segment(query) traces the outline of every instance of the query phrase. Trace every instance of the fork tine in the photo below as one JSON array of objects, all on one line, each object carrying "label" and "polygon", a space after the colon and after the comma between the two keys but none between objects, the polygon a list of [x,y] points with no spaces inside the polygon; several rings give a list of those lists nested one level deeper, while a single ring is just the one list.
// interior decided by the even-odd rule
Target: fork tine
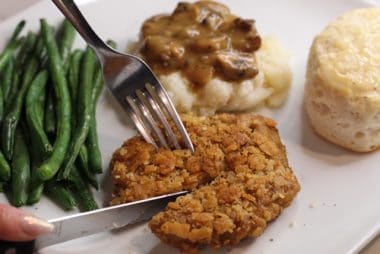
[{"label": "fork tine", "polygon": [[150,134],[150,130],[148,129],[146,124],[143,119],[140,111],[137,105],[136,104],[135,99],[130,96],[127,96],[126,99],[127,103],[131,106],[129,107],[125,107],[125,109],[135,124],[138,130],[145,140],[150,143],[154,145],[157,150],[158,147],[155,141]]},{"label": "fork tine", "polygon": [[153,99],[153,94],[152,96],[153,91],[150,91],[150,89],[148,85],[146,85],[146,88],[148,92],[146,97],[156,117],[163,126],[165,130],[167,135],[166,135],[170,141],[170,142],[175,148],[176,149],[180,149],[180,146],[176,137],[166,118],[164,113],[161,109],[157,102]]},{"label": "fork tine", "polygon": [[194,152],[194,148],[189,136],[177,112],[168,95],[160,83],[156,80],[156,85],[152,84],[147,84],[146,86],[148,90],[156,101],[160,101],[164,106],[170,117],[171,117],[180,133],[182,137],[186,147],[193,152]]},{"label": "fork tine", "polygon": [[165,139],[165,138],[160,129],[157,125],[155,120],[152,115],[150,111],[146,97],[146,93],[142,92],[143,91],[137,89],[136,94],[139,100],[135,100],[137,101],[137,105],[149,124],[154,134],[155,134],[159,141],[161,145],[167,149],[169,149],[169,147]]}]

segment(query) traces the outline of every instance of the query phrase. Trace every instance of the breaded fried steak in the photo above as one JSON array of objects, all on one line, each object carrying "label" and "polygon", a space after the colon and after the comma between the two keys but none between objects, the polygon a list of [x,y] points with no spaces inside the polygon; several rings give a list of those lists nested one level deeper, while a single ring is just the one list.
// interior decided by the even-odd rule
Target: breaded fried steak
[{"label": "breaded fried steak", "polygon": [[163,241],[181,249],[184,253],[190,253],[203,246],[209,245],[213,247],[235,244],[247,236],[256,237],[263,232],[268,222],[277,217],[283,209],[288,206],[300,188],[296,178],[288,164],[285,149],[280,139],[273,120],[253,114],[222,114],[208,117],[198,117],[183,114],[182,119],[190,135],[195,148],[194,155],[186,150],[169,151],[164,149],[157,150],[139,137],[132,138],[116,151],[111,162],[112,175],[116,188],[112,205],[183,190],[193,190],[190,194],[180,197],[174,202],[169,204],[165,211],[155,216],[150,223],[152,231]]},{"label": "breaded fried steak", "polygon": [[226,245],[230,246],[238,243],[246,237],[256,237],[262,234],[269,222],[277,217],[283,209],[288,206],[298,191],[299,186],[294,176],[288,169],[278,165],[272,165],[260,172],[256,172],[248,168],[234,171],[223,172],[209,184],[203,186],[191,193],[180,197],[174,202],[169,203],[165,211],[154,216],[150,222],[151,229],[162,241],[180,249],[184,253],[196,253],[198,249],[207,245],[216,248]]}]

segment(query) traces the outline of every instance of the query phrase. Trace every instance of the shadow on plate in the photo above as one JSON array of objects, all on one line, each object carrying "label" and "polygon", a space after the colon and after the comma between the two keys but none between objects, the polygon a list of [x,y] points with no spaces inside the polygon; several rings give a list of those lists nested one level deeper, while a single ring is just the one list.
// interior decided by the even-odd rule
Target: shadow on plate
[{"label": "shadow on plate", "polygon": [[108,207],[110,204],[111,199],[112,201],[112,194],[114,190],[114,185],[112,181],[111,171],[110,171],[109,168],[105,169],[105,175],[102,179],[100,184],[100,188],[101,190],[104,194],[102,202],[103,202],[103,207]]},{"label": "shadow on plate", "polygon": [[[198,253],[203,254],[227,254],[225,253],[232,254],[240,254],[247,253],[247,248],[254,244],[255,239],[245,239],[237,245],[233,247],[224,247],[219,249],[205,248]],[[150,250],[149,254],[160,254],[175,253],[179,253],[179,251],[162,242],[160,242]]]},{"label": "shadow on plate", "polygon": [[123,126],[127,126],[131,128],[134,128],[134,124],[133,123],[129,118],[127,114],[123,108],[117,101],[113,96],[110,91],[106,90],[106,91],[104,94],[105,106],[113,109],[117,118],[119,121]]},{"label": "shadow on plate", "polygon": [[[127,225],[116,229],[111,230],[110,232],[115,235],[122,234],[126,232],[124,231],[133,230],[135,228],[136,228],[144,224],[146,222],[142,222],[140,223],[136,223],[131,225]],[[148,232],[150,232],[149,230]]]},{"label": "shadow on plate", "polygon": [[[160,241],[150,230],[147,224],[142,231],[142,233],[135,234],[129,241],[130,249],[133,250],[139,250],[144,253],[153,254],[157,254],[180,253],[177,249],[166,244]],[[247,249],[256,241],[250,238],[242,241],[237,245],[233,247],[227,247],[221,248],[216,250],[211,248],[205,248],[198,253],[203,254],[238,254],[247,253]],[[111,231],[112,234],[116,235],[125,233],[125,231],[132,231],[145,223],[139,223],[137,224],[127,226],[117,229]]]}]

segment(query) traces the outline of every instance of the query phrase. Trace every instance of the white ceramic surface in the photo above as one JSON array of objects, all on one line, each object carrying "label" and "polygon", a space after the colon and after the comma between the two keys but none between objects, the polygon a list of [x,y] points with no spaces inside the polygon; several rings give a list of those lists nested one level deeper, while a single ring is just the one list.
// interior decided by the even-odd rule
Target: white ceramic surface
[{"label": "white ceramic surface", "polygon": [[[380,203],[379,199],[380,159],[378,152],[360,155],[348,152],[322,140],[311,131],[304,114],[302,106],[302,99],[305,68],[308,50],[314,36],[334,17],[350,9],[375,5],[377,0],[329,0],[313,1],[295,0],[283,1],[269,0],[265,1],[233,0],[225,0],[234,13],[244,17],[256,19],[259,32],[263,35],[270,34],[276,35],[293,54],[292,63],[294,75],[294,82],[288,102],[282,109],[276,111],[264,110],[260,112],[277,120],[282,138],[287,148],[289,160],[301,184],[301,191],[290,207],[286,209],[280,217],[271,224],[262,236],[255,240],[246,240],[235,248],[216,251],[202,251],[202,253],[302,253],[355,253],[377,234],[380,228]],[[144,19],[156,13],[169,12],[175,7],[177,1],[173,0],[148,1],[98,0],[80,7],[101,37],[115,39],[121,48],[125,48],[128,41],[137,39],[139,28]],[[163,244],[151,233],[145,223],[120,230],[95,235],[44,249],[39,253],[48,254],[71,253],[177,253],[176,250]],[[97,113],[101,145],[105,169],[114,149],[120,146],[123,140],[131,136],[134,132],[118,106],[113,101],[108,94],[104,93],[100,100]],[[37,30],[39,17],[46,17],[51,23],[57,23],[62,18],[51,2],[46,0],[41,2],[0,24],[0,49],[5,43],[5,35],[9,35],[17,22],[24,17],[28,22],[28,28]],[[43,199],[37,206],[26,208],[43,218],[53,218],[68,214],[63,212],[47,199]],[[96,194],[99,204],[105,204],[111,186],[109,176],[106,172],[101,180],[102,184],[102,192]],[[0,202],[5,202],[5,196],[0,196]],[[78,45],[83,45],[82,41],[78,38]]]}]

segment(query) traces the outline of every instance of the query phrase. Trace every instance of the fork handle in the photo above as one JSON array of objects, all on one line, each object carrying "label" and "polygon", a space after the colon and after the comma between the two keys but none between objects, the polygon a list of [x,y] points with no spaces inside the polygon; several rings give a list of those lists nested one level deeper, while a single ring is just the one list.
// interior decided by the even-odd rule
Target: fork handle
[{"label": "fork handle", "polygon": [[94,31],[89,24],[73,0],[52,0],[54,3],[60,10],[64,15],[72,24],[81,35],[83,38],[95,51],[100,52],[103,50],[108,50],[109,48],[100,38]]}]

